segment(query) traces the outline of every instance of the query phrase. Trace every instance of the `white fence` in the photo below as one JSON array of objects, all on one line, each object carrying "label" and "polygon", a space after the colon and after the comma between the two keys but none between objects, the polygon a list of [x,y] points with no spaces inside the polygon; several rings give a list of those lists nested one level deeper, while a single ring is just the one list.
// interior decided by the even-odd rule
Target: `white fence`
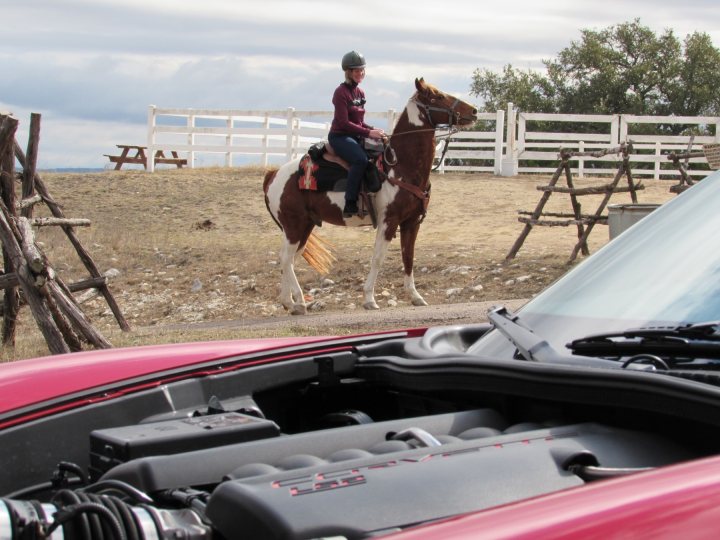
[{"label": "white fence", "polygon": [[[253,158],[255,163],[266,166],[273,160],[286,161],[304,153],[311,144],[325,138],[328,132],[333,113],[329,111],[298,111],[294,109],[258,111],[252,110],[218,110],[158,108],[150,105],[148,113],[148,156],[154,156],[157,151],[176,151],[187,155],[189,166],[224,164],[232,167],[238,158]],[[396,120],[396,112],[391,110],[385,113],[368,112],[366,116],[370,122],[392,126]],[[152,170],[150,158],[148,168]]]},{"label": "white fence", "polygon": [[[653,163],[653,177],[658,178],[661,173],[666,174],[671,165],[665,155],[670,152],[681,153],[691,150],[702,151],[702,145],[720,142],[720,117],[636,116],[623,114],[620,118],[620,140],[633,140],[634,153],[632,157],[632,162],[637,163],[641,162]],[[648,124],[687,124],[701,126],[714,125],[714,136],[700,135],[692,137],[688,136],[656,135],[644,135],[638,132],[633,133],[633,129]],[[688,175],[703,176],[707,175],[707,171],[695,169],[688,167]],[[690,158],[688,163],[707,163],[706,158]]]},{"label": "white fence", "polygon": [[495,113],[478,113],[478,119],[487,130],[460,131],[454,134],[449,138],[447,151],[438,167],[439,172],[443,173],[447,171],[478,172],[491,172],[496,175],[500,175],[504,146],[504,114],[502,110]]},{"label": "white fence", "polygon": [[[517,140],[516,145],[518,162],[532,162],[523,166],[518,165],[520,171],[527,173],[552,173],[557,169],[558,151],[560,147],[579,152],[590,152],[617,147],[619,143],[618,130],[619,115],[564,115],[522,112],[518,114]],[[594,124],[599,132],[574,133],[533,131],[528,128],[529,123],[531,127],[536,122],[556,122]],[[615,174],[617,157],[609,155],[601,158],[590,158],[580,157],[576,158],[576,171],[580,178],[584,176],[586,163],[595,162],[594,174]]]},{"label": "white fence", "polygon": [[[519,112],[509,103],[507,110],[480,114],[479,130],[458,132],[451,137],[448,150],[438,171],[487,172],[507,176],[529,173],[550,173],[556,171],[559,148],[588,152],[618,147],[623,142],[632,142],[634,150],[630,157],[631,163],[651,163],[650,168],[633,168],[633,174],[640,176],[675,176],[679,174],[667,158],[668,153],[702,149],[703,144],[720,141],[720,117],[657,117],[622,115],[569,115]],[[298,111],[294,109],[258,111],[254,110],[182,109],[150,106],[148,112],[148,158],[161,150],[167,155],[174,150],[187,156],[189,166],[257,164],[265,166],[286,161],[304,153],[312,143],[326,138],[332,118],[332,111]],[[710,126],[714,134],[694,137],[690,146],[691,136],[643,135],[641,126],[648,124],[688,124],[700,127]],[[619,156],[608,155],[601,158],[585,157],[574,158],[574,172],[581,177],[587,174],[613,174],[617,168]],[[567,122],[591,126],[591,130],[581,133],[548,132],[541,129],[543,122]],[[382,113],[370,112],[366,114],[369,123],[391,130],[399,115],[395,110]],[[691,167],[687,170],[690,175],[706,175],[708,171]],[[705,158],[691,158],[690,163],[703,163]],[[153,171],[153,160],[148,159],[149,170]]]}]

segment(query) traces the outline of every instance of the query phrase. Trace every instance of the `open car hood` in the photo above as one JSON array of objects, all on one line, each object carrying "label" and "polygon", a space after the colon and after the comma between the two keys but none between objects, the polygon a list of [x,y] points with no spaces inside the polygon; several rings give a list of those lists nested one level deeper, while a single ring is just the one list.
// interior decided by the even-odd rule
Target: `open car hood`
[{"label": "open car hood", "polygon": [[[462,538],[486,519],[501,531],[497,515],[510,515],[518,533],[526,514],[528,530],[564,521],[558,517],[541,523],[530,507],[552,508],[573,494],[598,528],[614,521],[600,507],[623,502],[612,489],[622,489],[653,509],[662,483],[672,499],[677,473],[690,479],[700,494],[715,475],[672,471],[684,462],[716,472],[720,423],[720,393],[714,386],[641,372],[474,357],[460,352],[490,330],[488,323],[358,336],[180,345],[108,351],[29,361],[26,370],[5,368],[4,389],[27,387],[31,373],[39,382],[83,377],[83,382],[62,382],[49,396],[27,399],[21,407],[5,411],[0,436],[0,535],[23,535],[30,527],[62,528],[65,538],[82,538],[76,527],[85,519],[101,528],[107,518],[86,516],[86,507],[115,515],[125,534],[152,537],[299,539],[324,537],[365,538],[390,535],[424,538]],[[652,473],[655,484],[640,480]],[[655,514],[658,528],[664,516]]]}]

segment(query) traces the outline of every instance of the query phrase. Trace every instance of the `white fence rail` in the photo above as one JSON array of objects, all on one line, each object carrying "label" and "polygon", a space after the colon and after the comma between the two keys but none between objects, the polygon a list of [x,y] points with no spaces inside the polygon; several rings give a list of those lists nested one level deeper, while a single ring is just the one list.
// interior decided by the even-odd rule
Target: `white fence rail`
[{"label": "white fence rail", "polygon": [[[580,152],[589,152],[611,148],[618,146],[618,115],[562,115],[539,113],[522,113],[518,114],[517,147],[518,161],[542,163],[518,167],[524,173],[552,173],[557,169],[558,153],[560,147]],[[534,122],[592,123],[602,131],[596,132],[577,133],[532,131],[528,127],[529,123],[531,127]],[[584,176],[585,166],[589,161],[602,162],[593,170],[593,174],[614,174],[617,168],[615,157],[610,155],[602,158],[593,158],[577,157],[576,172],[580,177]],[[611,161],[610,168],[604,165]]]},{"label": "white fence rail", "polygon": [[[581,151],[593,151],[617,147],[621,142],[633,142],[632,163],[651,163],[651,167],[633,168],[633,175],[655,177],[680,175],[667,158],[668,153],[702,149],[703,144],[720,142],[720,117],[658,117],[623,115],[572,115],[519,112],[509,103],[507,110],[480,114],[481,130],[459,132],[450,137],[449,147],[439,168],[439,172],[490,172],[497,175],[512,176],[525,173],[551,173],[556,169],[560,147]],[[312,143],[326,138],[332,118],[332,111],[300,111],[290,108],[284,110],[182,109],[150,106],[148,112],[148,158],[161,150],[165,152],[176,151],[187,157],[189,166],[259,164],[281,163],[302,154]],[[609,155],[601,158],[583,157],[574,158],[574,171],[580,178],[587,174],[613,174],[616,170],[620,156]],[[642,126],[649,125],[688,124],[704,128],[709,126],[714,134],[693,137],[683,136],[644,135]],[[391,131],[399,115],[392,109],[382,113],[370,112],[366,114],[369,123]],[[592,127],[586,133],[546,132],[542,123],[573,123]],[[688,174],[699,176],[708,174],[706,170],[689,167]],[[690,163],[703,163],[705,158],[691,158]],[[154,169],[153,159],[147,159],[149,171]]]},{"label": "white fence rail", "polygon": [[454,134],[448,140],[448,149],[441,163],[438,164],[438,170],[442,173],[450,171],[475,172],[491,172],[496,175],[500,175],[504,144],[504,114],[502,110],[495,113],[479,113],[478,118],[488,130],[468,131],[461,131]]},{"label": "white fence rail", "polygon": [[[325,138],[328,132],[333,113],[329,111],[298,111],[294,109],[258,111],[254,110],[183,109],[160,108],[150,106],[148,112],[148,156],[152,155],[161,150],[167,153],[172,150],[186,154],[189,167],[208,164],[221,164],[233,166],[237,157],[256,158],[256,162],[266,167],[274,157],[282,161],[293,159],[304,152],[311,144]],[[393,126],[396,120],[396,112],[391,110],[385,113],[366,113],[369,122]],[[152,160],[148,159],[148,166],[151,171]]]},{"label": "white fence rail", "polygon": [[[704,144],[720,142],[720,117],[639,116],[629,115],[621,115],[620,120],[620,140],[629,140],[633,142],[634,152],[631,158],[634,163],[653,163],[653,177],[658,178],[661,173],[666,174],[671,165],[665,154],[672,152],[681,153],[688,151],[702,151]],[[686,124],[700,126],[714,125],[714,136],[702,135],[694,136],[691,141],[690,136],[656,135],[645,135],[636,131],[642,125],[661,125],[663,124]],[[699,170],[688,167],[687,174],[697,176],[705,176],[707,171]],[[690,158],[689,163],[707,163],[706,158]]]}]

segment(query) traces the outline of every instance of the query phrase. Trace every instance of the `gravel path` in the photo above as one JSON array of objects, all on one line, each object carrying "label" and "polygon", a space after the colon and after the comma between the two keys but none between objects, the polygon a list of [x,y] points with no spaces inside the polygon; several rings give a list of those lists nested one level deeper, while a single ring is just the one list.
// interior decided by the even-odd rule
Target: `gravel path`
[{"label": "gravel path", "polygon": [[316,328],[356,328],[358,332],[385,329],[437,326],[486,322],[488,310],[497,305],[503,305],[515,311],[528,301],[523,299],[514,300],[505,300],[434,305],[422,307],[407,307],[385,308],[374,311],[359,309],[345,312],[313,313],[303,316],[285,316],[261,319],[250,319],[223,321],[215,321],[187,324],[162,325],[163,329],[200,328],[239,328],[268,329],[292,325]]}]

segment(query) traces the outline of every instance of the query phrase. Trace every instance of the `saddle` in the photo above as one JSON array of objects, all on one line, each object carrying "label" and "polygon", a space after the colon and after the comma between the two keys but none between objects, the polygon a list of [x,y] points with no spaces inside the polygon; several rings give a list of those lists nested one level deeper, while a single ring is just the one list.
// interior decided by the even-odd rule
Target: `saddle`
[{"label": "saddle", "polygon": [[[347,174],[350,167],[348,163],[334,152],[328,141],[322,141],[312,145],[300,161],[298,182],[300,190],[322,191],[320,192],[331,191],[344,192],[347,187]],[[381,186],[381,172],[384,172],[381,143],[374,148],[365,147],[369,160],[364,180],[360,188],[361,192],[377,192]]]}]

